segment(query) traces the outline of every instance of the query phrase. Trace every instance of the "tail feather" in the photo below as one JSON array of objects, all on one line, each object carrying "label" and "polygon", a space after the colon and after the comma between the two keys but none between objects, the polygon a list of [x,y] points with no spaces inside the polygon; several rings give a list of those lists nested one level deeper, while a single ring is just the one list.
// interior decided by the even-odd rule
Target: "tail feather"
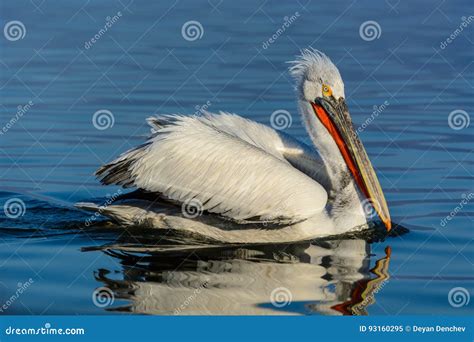
[{"label": "tail feather", "polygon": [[101,183],[105,185],[119,185],[126,188],[135,186],[134,181],[135,176],[132,173],[133,165],[146,154],[148,148],[152,142],[151,138],[157,135],[165,128],[170,125],[172,125],[178,120],[179,116],[173,115],[163,115],[161,116],[151,117],[146,120],[151,127],[151,136],[149,140],[143,144],[124,153],[113,161],[100,167],[95,173]]},{"label": "tail feather", "polygon": [[132,168],[135,162],[145,154],[146,148],[149,144],[144,144],[136,148],[126,152],[118,158],[110,163],[101,166],[95,173],[101,183],[105,185],[112,185],[110,184],[120,185],[126,188],[134,186],[134,176],[132,173]]}]

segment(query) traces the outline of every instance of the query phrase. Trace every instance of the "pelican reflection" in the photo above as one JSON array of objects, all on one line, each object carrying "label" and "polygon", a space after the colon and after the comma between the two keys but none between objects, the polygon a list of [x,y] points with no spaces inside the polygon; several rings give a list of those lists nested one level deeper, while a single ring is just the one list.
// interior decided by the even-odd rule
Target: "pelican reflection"
[{"label": "pelican reflection", "polygon": [[371,260],[370,244],[363,239],[347,239],[288,245],[239,246],[227,247],[198,246],[136,247],[114,245],[103,247],[104,252],[120,260],[122,279],[117,280],[117,275],[110,270],[101,269],[96,272],[96,278],[101,284],[111,289],[116,299],[124,299],[129,304],[110,307],[106,310],[150,314],[173,315],[273,315],[284,314],[367,315],[369,311],[368,307],[375,302],[377,293],[381,292],[389,278],[390,246],[375,260]]}]

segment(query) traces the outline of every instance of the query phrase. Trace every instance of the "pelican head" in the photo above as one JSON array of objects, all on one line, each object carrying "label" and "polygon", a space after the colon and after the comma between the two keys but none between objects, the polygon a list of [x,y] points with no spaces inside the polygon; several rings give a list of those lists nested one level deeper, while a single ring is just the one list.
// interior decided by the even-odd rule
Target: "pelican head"
[{"label": "pelican head", "polygon": [[[308,126],[316,126],[325,132],[322,134],[316,134],[319,142],[314,140],[316,144],[320,144],[321,150],[329,155],[327,159],[335,157],[336,153],[352,175],[361,193],[369,200],[388,230],[392,229],[390,216],[384,195],[377,177],[363,145],[353,127],[350,115],[345,100],[344,85],[338,69],[325,54],[313,49],[305,49],[291,67],[290,71],[296,80],[298,97],[304,113],[308,116],[305,121]],[[334,152],[335,148],[331,150],[332,146],[336,146],[339,152]],[[313,129],[318,130],[313,127],[308,127],[309,132]],[[325,139],[326,135],[332,138]]]}]

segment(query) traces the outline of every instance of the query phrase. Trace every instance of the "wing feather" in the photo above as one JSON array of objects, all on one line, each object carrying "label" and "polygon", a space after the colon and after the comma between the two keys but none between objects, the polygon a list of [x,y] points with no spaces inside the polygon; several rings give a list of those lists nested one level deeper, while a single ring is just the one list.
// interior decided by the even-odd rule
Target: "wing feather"
[{"label": "wing feather", "polygon": [[162,116],[148,119],[152,129],[152,135],[146,143],[125,153],[114,161],[101,167],[96,173],[104,184],[115,184],[127,187],[132,186],[158,193],[165,198],[181,203],[198,202],[201,209],[237,220],[259,219],[272,221],[281,220],[294,222],[302,220],[321,212],[326,207],[327,195],[323,187],[307,175],[297,169],[286,159],[285,154],[288,150],[280,135],[269,127],[244,119],[235,115],[222,113],[218,115],[209,113],[201,117],[190,117],[175,115]]}]

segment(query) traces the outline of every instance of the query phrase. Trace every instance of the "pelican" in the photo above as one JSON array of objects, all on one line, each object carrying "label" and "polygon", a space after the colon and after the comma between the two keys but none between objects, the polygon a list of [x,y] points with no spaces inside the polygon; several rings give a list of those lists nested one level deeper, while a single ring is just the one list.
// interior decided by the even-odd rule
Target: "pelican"
[{"label": "pelican", "polygon": [[353,127],[345,99],[344,84],[337,68],[325,54],[309,47],[301,52],[289,69],[296,83],[297,104],[308,134],[314,146],[309,146],[280,131],[231,113],[223,112],[216,114],[207,112],[201,116],[164,115],[148,118],[152,133],[145,143],[124,153],[111,162],[99,168],[95,173],[104,185],[117,185],[138,190],[121,197],[111,205],[101,206],[91,203],[78,203],[76,207],[98,212],[127,227],[138,226],[163,229],[173,229],[226,243],[278,243],[300,241],[365,229],[377,214],[389,232],[391,228],[389,210],[377,177],[363,145]]}]

